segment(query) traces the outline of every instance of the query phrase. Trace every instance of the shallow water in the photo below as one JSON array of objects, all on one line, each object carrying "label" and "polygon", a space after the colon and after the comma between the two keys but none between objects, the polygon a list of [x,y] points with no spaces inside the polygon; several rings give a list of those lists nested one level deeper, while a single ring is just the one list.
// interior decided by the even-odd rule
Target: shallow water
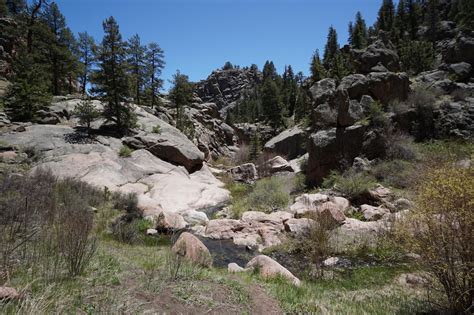
[{"label": "shallow water", "polygon": [[201,237],[199,238],[205,245],[209,250],[214,260],[214,267],[222,267],[226,268],[228,264],[233,262],[238,264],[239,266],[244,267],[250,259],[252,259],[256,255],[254,250],[249,249],[245,246],[239,246],[234,244],[232,239],[226,240],[218,240]]}]

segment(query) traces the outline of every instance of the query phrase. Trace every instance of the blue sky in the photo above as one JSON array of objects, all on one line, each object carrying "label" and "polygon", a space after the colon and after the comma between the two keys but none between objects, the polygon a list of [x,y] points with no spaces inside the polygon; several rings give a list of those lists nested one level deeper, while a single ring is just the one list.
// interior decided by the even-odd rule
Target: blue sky
[{"label": "blue sky", "polygon": [[295,72],[302,71],[307,75],[311,53],[318,48],[322,54],[328,29],[331,24],[337,29],[340,43],[345,43],[347,39],[347,23],[354,18],[355,14],[359,9],[369,25],[374,22],[381,0],[191,0],[56,0],[70,27],[75,33],[86,30],[99,41],[102,37],[102,21],[112,14],[119,23],[122,34],[125,40],[135,33],[139,34],[144,43],[155,41],[165,50],[166,67],[163,73],[163,79],[168,80],[177,69],[188,75],[192,81],[198,81],[207,77],[213,69],[219,68],[227,61],[243,66],[255,63],[261,68],[266,60],[273,60],[280,73],[286,65],[291,64]]}]

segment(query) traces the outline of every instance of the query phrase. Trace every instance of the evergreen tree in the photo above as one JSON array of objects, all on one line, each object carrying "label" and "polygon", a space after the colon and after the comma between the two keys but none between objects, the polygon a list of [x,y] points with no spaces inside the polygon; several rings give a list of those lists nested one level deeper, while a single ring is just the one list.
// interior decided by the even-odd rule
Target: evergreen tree
[{"label": "evergreen tree", "polygon": [[11,79],[11,85],[9,86],[5,100],[5,106],[9,109],[10,115],[14,120],[19,120],[24,121],[31,120],[35,118],[39,110],[47,108],[51,101],[51,96],[48,91],[48,80],[45,79],[45,69],[40,65],[35,63],[32,56],[22,49],[18,53],[18,55],[13,64],[13,75]]},{"label": "evergreen tree", "polygon": [[408,26],[410,38],[411,40],[415,40],[417,37],[417,33],[419,25],[420,27],[420,22],[422,17],[421,10],[421,5],[419,1],[420,0],[405,0],[406,2],[405,6],[407,10],[408,18],[407,16],[408,22]]},{"label": "evergreen tree", "polygon": [[3,0],[1,1],[5,2],[9,13],[12,15],[16,15],[24,13],[26,11],[27,5],[25,0]]},{"label": "evergreen tree", "polygon": [[81,86],[81,91],[84,96],[86,93],[86,88],[89,81],[92,67],[95,61],[95,53],[97,49],[93,36],[88,35],[87,31],[79,34],[78,47],[78,57],[81,64],[81,73],[79,77],[79,81]]},{"label": "evergreen tree", "polygon": [[382,4],[379,10],[376,24],[378,30],[384,30],[382,31],[392,32],[393,30],[395,14],[395,9],[394,5],[393,0],[383,0]]},{"label": "evergreen tree", "polygon": [[365,20],[362,17],[361,13],[357,11],[355,23],[354,24],[350,23],[349,26],[349,42],[353,47],[357,49],[361,49],[366,47],[368,43],[368,34]]},{"label": "evergreen tree", "polygon": [[330,77],[336,79],[337,82],[341,82],[342,78],[350,74],[351,65],[350,64],[349,57],[345,54],[339,51],[338,51],[335,56],[333,60],[331,69],[328,71]]},{"label": "evergreen tree", "polygon": [[438,0],[428,0],[427,4],[426,19],[426,23],[428,27],[428,33],[427,31],[428,39],[433,43],[436,41],[437,35],[439,28],[440,19],[438,9]]},{"label": "evergreen tree", "polygon": [[151,42],[153,43],[148,44],[145,56],[148,80],[148,85],[147,89],[150,101],[151,108],[158,105],[157,97],[161,88],[164,82],[159,78],[165,65],[164,56],[164,52],[157,43]]},{"label": "evergreen tree", "polygon": [[79,119],[80,124],[86,125],[88,134],[89,136],[91,132],[91,126],[90,126],[93,121],[100,117],[100,113],[95,107],[90,99],[87,99],[76,105],[75,109],[75,113]]},{"label": "evergreen tree", "polygon": [[339,50],[339,45],[337,36],[337,32],[333,26],[332,25],[329,29],[327,38],[327,42],[325,46],[323,58],[323,64],[326,70],[328,70],[332,67],[334,58]]},{"label": "evergreen tree", "polygon": [[273,62],[267,60],[265,63],[262,71],[263,75],[263,79],[264,81],[268,78],[270,78],[275,81],[278,76],[278,74],[275,67]]},{"label": "evergreen tree", "polygon": [[9,14],[9,10],[8,9],[6,0],[0,0],[0,19],[1,17],[5,17]]},{"label": "evergreen tree", "polygon": [[298,89],[297,101],[295,107],[295,121],[298,122],[302,121],[304,118],[308,116],[310,108],[310,101],[306,91],[302,88]]},{"label": "evergreen tree", "polygon": [[409,25],[408,20],[408,15],[407,8],[405,4],[406,0],[399,0],[395,17],[394,24],[394,32],[393,37],[395,43],[399,43],[400,40],[404,40],[405,38],[405,34],[407,25]]},{"label": "evergreen tree", "polygon": [[282,79],[283,84],[281,92],[283,98],[284,106],[284,114],[292,117],[294,110],[296,102],[297,94],[297,85],[294,73],[290,64],[287,68],[285,65],[285,68]]},{"label": "evergreen tree", "polygon": [[61,95],[65,90],[65,84],[70,83],[70,78],[74,75],[70,72],[76,72],[77,68],[77,61],[72,52],[75,44],[75,40],[69,28],[67,28],[65,18],[61,13],[57,4],[54,2],[47,6],[42,16],[46,24],[51,31],[50,41],[48,47],[48,60],[51,71],[52,79],[52,85],[51,90],[54,95]]},{"label": "evergreen tree", "polygon": [[127,52],[128,56],[127,61],[130,68],[131,90],[131,95],[133,95],[136,104],[141,104],[141,96],[144,86],[146,65],[145,62],[145,55],[146,47],[142,45],[139,35],[135,33],[129,40],[127,44]]},{"label": "evergreen tree", "polygon": [[311,81],[314,83],[324,78],[325,76],[325,70],[321,62],[318,49],[316,50],[313,55],[311,61],[310,67],[311,77]]},{"label": "evergreen tree", "polygon": [[269,122],[272,127],[276,129],[283,125],[283,119],[282,110],[283,108],[279,93],[279,89],[276,83],[271,78],[267,78],[264,82],[262,88],[262,94],[261,98],[263,115]]},{"label": "evergreen tree", "polygon": [[170,92],[170,98],[174,103],[176,107],[176,127],[183,132],[188,128],[189,122],[184,112],[184,106],[192,102],[192,97],[193,87],[187,75],[181,74],[179,70],[173,75],[172,82],[173,86]]},{"label": "evergreen tree", "polygon": [[434,61],[434,50],[432,44],[428,42],[422,41],[406,41],[401,44],[399,51],[400,59],[402,66],[403,71],[413,74],[417,74],[421,72],[429,70],[432,66]]},{"label": "evergreen tree", "polygon": [[234,67],[231,62],[227,61],[224,65],[222,69],[225,70],[230,70],[234,68]]},{"label": "evergreen tree", "polygon": [[120,130],[123,131],[134,126],[136,122],[136,118],[130,105],[127,101],[129,94],[128,80],[126,74],[126,53],[125,44],[122,39],[117,22],[113,17],[110,17],[103,22],[104,36],[98,54],[98,70],[94,73],[93,80],[94,86],[92,91],[98,95],[105,104],[103,115],[107,120],[115,122]]},{"label": "evergreen tree", "polygon": [[258,128],[257,128],[254,133],[250,141],[250,149],[249,156],[252,161],[256,161],[262,149],[260,137]]},{"label": "evergreen tree", "polygon": [[453,0],[451,6],[450,14],[450,18],[456,22],[462,30],[466,30],[468,31],[474,29],[474,1],[470,0]]}]

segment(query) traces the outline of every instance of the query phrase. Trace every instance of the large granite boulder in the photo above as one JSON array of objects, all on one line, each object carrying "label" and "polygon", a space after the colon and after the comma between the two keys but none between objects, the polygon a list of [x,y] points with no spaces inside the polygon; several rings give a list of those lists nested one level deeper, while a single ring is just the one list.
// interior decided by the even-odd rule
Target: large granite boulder
[{"label": "large granite boulder", "polygon": [[464,62],[471,63],[469,64],[474,65],[474,38],[466,33],[460,33],[457,37],[445,43],[443,43],[441,48],[443,61],[449,64]]},{"label": "large granite boulder", "polygon": [[367,75],[369,82],[369,95],[373,96],[376,100],[380,100],[383,104],[387,104],[392,101],[397,100],[405,100],[408,96],[409,90],[409,80],[408,76],[404,73],[382,72],[378,73],[374,72]]},{"label": "large granite boulder", "polygon": [[274,153],[282,156],[289,160],[297,158],[297,157],[306,153],[306,150],[304,149],[305,137],[305,132],[297,126],[296,126],[282,132],[267,142],[264,147],[265,152]]},{"label": "large granite boulder", "polygon": [[234,181],[250,184],[254,183],[258,178],[258,175],[257,170],[254,164],[252,163],[247,163],[232,168],[227,171],[230,175]]},{"label": "large granite boulder", "polygon": [[[136,135],[131,137],[124,138],[123,143],[134,149],[146,149],[159,158],[165,161],[178,165],[184,166],[189,172],[193,172],[201,167],[204,160],[204,154],[183,134],[176,128],[159,119],[155,116],[146,112],[143,109],[138,112],[138,122],[144,126],[144,130]],[[156,126],[159,126],[160,132],[155,134],[152,129]]]}]

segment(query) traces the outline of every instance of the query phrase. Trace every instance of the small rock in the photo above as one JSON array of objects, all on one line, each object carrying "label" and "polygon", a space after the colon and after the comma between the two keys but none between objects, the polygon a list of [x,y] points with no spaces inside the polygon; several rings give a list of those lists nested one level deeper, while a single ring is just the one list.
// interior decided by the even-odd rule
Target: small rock
[{"label": "small rock", "polygon": [[187,232],[183,232],[173,246],[172,251],[178,255],[186,258],[190,261],[203,266],[208,267],[212,267],[212,258],[210,253],[206,246],[195,236]]},{"label": "small rock", "polygon": [[330,257],[323,261],[323,265],[326,267],[342,267],[344,268],[349,267],[351,266],[351,262],[347,259],[336,257]]},{"label": "small rock", "polygon": [[250,184],[254,182],[258,179],[257,170],[254,164],[252,163],[248,163],[229,169],[228,172],[232,177],[235,181],[246,183]]},{"label": "small rock", "polygon": [[246,268],[258,268],[261,276],[265,278],[272,278],[280,275],[289,280],[293,285],[297,286],[301,286],[301,281],[297,278],[289,271],[277,262],[271,258],[265,255],[260,255],[255,257],[247,263]]},{"label": "small rock", "polygon": [[367,221],[376,221],[382,219],[383,216],[390,212],[386,209],[381,207],[376,207],[364,204],[360,208],[360,210],[364,217]]},{"label": "small rock", "polygon": [[4,301],[15,300],[20,298],[20,294],[19,293],[15,288],[3,286],[0,286],[0,301]]},{"label": "small rock", "polygon": [[236,273],[245,271],[246,270],[238,265],[239,264],[233,263],[229,263],[228,266],[228,272],[231,273]]},{"label": "small rock", "polygon": [[411,288],[415,287],[424,286],[428,283],[427,279],[419,275],[411,273],[406,273],[399,276],[398,281],[401,285],[406,286]]},{"label": "small rock", "polygon": [[147,229],[146,231],[146,235],[151,236],[157,235],[158,233],[159,232],[155,229],[149,228],[151,229]]},{"label": "small rock", "polygon": [[395,208],[399,211],[402,210],[411,209],[412,205],[412,204],[408,199],[402,198],[398,198],[394,203]]},{"label": "small rock", "polygon": [[306,218],[301,218],[297,219],[294,218],[284,221],[285,231],[292,233],[298,236],[306,234],[310,228],[312,223],[313,223],[313,220]]}]

